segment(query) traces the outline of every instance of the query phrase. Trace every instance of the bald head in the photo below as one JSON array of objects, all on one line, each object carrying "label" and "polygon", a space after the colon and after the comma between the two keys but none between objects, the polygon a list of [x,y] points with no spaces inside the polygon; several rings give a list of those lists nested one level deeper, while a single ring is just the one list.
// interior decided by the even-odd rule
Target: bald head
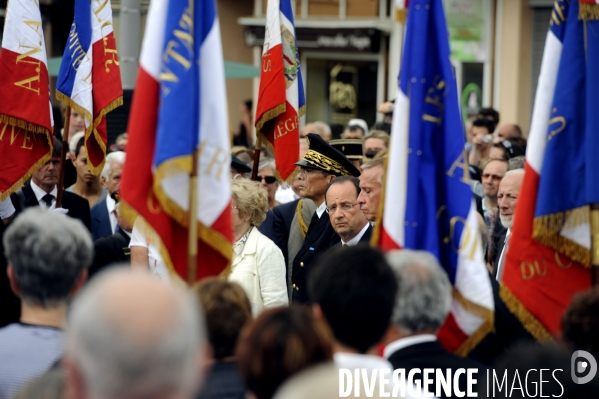
[{"label": "bald head", "polygon": [[147,396],[151,393],[157,397],[192,397],[196,390],[205,334],[203,330],[200,313],[191,297],[184,291],[175,289],[149,274],[124,270],[105,273],[92,282],[74,302],[67,330],[65,367],[70,367],[75,380],[80,376],[81,382],[70,385],[84,387],[73,396],[81,397],[114,398],[135,398]]}]

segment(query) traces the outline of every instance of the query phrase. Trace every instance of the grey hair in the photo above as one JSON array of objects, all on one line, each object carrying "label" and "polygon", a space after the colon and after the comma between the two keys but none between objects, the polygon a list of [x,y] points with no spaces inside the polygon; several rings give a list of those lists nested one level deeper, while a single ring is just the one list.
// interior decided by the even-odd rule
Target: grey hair
[{"label": "grey hair", "polygon": [[112,164],[115,163],[122,165],[125,163],[126,153],[122,151],[114,151],[116,152],[109,153],[106,157],[106,161],[101,173],[101,176],[108,180],[112,171]]},{"label": "grey hair", "polygon": [[[198,351],[206,341],[205,325],[202,312],[189,292],[179,288],[170,289],[177,305],[169,313],[169,324],[161,333],[145,334],[149,338],[141,339],[132,336],[130,329],[122,326],[122,318],[113,316],[104,304],[110,282],[123,276],[133,274],[129,269],[119,267],[105,272],[92,281],[74,301],[71,310],[65,339],[67,356],[74,361],[83,376],[87,388],[94,398],[112,398],[123,397],[136,398],[165,396],[189,392],[193,392],[198,383],[198,370],[203,361]],[[148,275],[139,274],[142,278],[154,278]]]},{"label": "grey hair", "polygon": [[523,156],[518,156],[511,158],[508,162],[508,171],[509,171],[517,169],[524,169],[525,157]]},{"label": "grey hair", "polygon": [[77,147],[77,145],[81,138],[85,137],[85,131],[75,132],[70,138],[69,141],[69,151],[76,156],[75,152]]},{"label": "grey hair", "polygon": [[398,282],[398,292],[392,317],[392,321],[402,333],[411,334],[426,331],[436,331],[444,322],[449,312],[451,303],[452,288],[446,273],[432,254],[426,251],[400,250],[387,253],[386,258],[396,275]]},{"label": "grey hair", "polygon": [[360,166],[360,169],[363,170],[370,169],[375,167],[379,167],[384,171],[381,175],[378,180],[378,183],[382,184],[383,182],[383,175],[385,171],[385,167],[384,162],[385,164],[386,157],[381,157],[379,158],[375,158],[367,162]]},{"label": "grey hair", "polygon": [[326,123],[321,121],[316,121],[311,123],[319,130],[319,135],[330,138],[332,134],[330,126]]},{"label": "grey hair", "polygon": [[523,169],[511,169],[513,170],[508,170],[504,176],[504,178],[508,176],[514,175],[517,176],[521,176],[523,177],[525,173],[525,170]]},{"label": "grey hair", "polygon": [[22,300],[28,304],[46,307],[56,306],[65,302],[69,296],[75,284],[82,273],[91,263],[93,255],[93,243],[89,232],[80,221],[60,214],[45,211],[36,206],[22,212],[7,229],[3,239],[3,243],[8,264],[12,266],[15,273]]},{"label": "grey hair", "polygon": [[[276,164],[274,159],[269,157],[264,157],[259,159],[258,171],[260,171],[267,167],[270,168],[276,175]],[[249,165],[252,169],[253,167],[253,162]]]}]

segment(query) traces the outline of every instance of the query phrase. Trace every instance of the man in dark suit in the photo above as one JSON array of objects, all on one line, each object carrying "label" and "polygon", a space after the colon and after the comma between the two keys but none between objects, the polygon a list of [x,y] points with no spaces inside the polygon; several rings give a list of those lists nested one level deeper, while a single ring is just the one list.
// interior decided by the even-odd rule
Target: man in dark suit
[{"label": "man in dark suit", "polygon": [[[17,215],[26,208],[30,207],[39,206],[48,209],[52,209],[56,207],[56,199],[58,191],[57,186],[60,168],[60,160],[62,148],[62,143],[55,138],[52,158],[48,161],[32,174],[31,181],[27,183],[19,190],[11,195],[11,200],[16,210]],[[67,216],[80,220],[88,229],[91,233],[91,224],[90,209],[88,201],[78,195],[63,190],[62,203],[62,209],[68,210]]]},{"label": "man in dark suit", "polygon": [[112,235],[95,240],[94,245],[94,257],[92,265],[89,269],[89,279],[112,264],[117,264],[130,263],[130,250],[129,246],[131,238],[132,227],[121,215],[120,205],[117,200],[114,212],[117,219],[117,223],[120,228]]},{"label": "man in dark suit", "polygon": [[105,165],[102,171],[100,179],[103,186],[109,193],[104,198],[99,200],[91,209],[92,234],[94,241],[100,238],[109,236],[116,232],[117,223],[116,216],[114,212],[116,203],[111,195],[119,190],[122,171],[125,159],[125,153],[121,151],[117,151],[107,155]]},{"label": "man in dark suit", "polygon": [[360,182],[358,178],[353,176],[342,176],[333,180],[327,188],[325,195],[328,213],[332,227],[342,240],[334,246],[354,246],[358,244],[368,244],[372,234],[372,227],[361,210],[357,199],[360,192]]},{"label": "man in dark suit", "polygon": [[[485,366],[473,360],[456,356],[447,352],[437,339],[436,334],[449,313],[452,294],[452,287],[446,274],[432,254],[422,251],[403,250],[390,252],[387,256],[387,260],[395,272],[398,284],[398,293],[390,327],[387,333],[387,344],[384,350],[384,357],[388,359],[395,369],[405,369],[405,376],[413,369],[439,368],[444,371],[450,368],[452,381],[457,369],[477,368],[479,373],[473,375],[479,380],[485,374]],[[465,373],[459,377],[459,389],[464,393],[467,388],[467,377]],[[446,397],[442,389],[440,397]],[[472,391],[477,392],[476,386]]]},{"label": "man in dark suit", "polygon": [[298,195],[312,200],[317,208],[313,215],[303,244],[293,261],[292,276],[293,302],[304,303],[308,302],[307,289],[307,277],[318,255],[337,243],[341,240],[331,225],[328,215],[324,215],[326,210],[325,195],[326,188],[330,182],[338,176],[359,176],[360,172],[343,154],[329,145],[319,136],[315,134],[308,134],[309,148],[302,160],[296,163],[299,167],[296,185]]}]

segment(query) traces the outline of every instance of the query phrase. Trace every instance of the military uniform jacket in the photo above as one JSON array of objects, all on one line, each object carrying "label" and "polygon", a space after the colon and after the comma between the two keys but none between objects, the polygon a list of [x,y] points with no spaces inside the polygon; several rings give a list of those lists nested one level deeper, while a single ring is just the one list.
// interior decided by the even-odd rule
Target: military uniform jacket
[{"label": "military uniform jacket", "polygon": [[332,227],[327,213],[325,212],[317,221],[318,215],[314,213],[309,229],[302,246],[293,261],[292,278],[292,301],[295,303],[308,303],[307,288],[308,274],[321,254],[340,241],[339,237]]}]

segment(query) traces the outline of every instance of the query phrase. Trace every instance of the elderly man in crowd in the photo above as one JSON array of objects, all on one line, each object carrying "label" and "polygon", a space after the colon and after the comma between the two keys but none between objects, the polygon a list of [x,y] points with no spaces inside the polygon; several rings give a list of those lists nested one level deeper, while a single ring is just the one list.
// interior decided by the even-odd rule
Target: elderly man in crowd
[{"label": "elderly man in crowd", "polygon": [[[411,369],[439,368],[443,370],[452,369],[452,377],[457,369],[479,368],[479,376],[483,371],[484,366],[475,361],[448,353],[438,341],[436,334],[448,315],[451,303],[452,287],[446,274],[433,255],[425,251],[401,250],[387,253],[387,260],[395,273],[398,284],[398,292],[389,330],[387,334],[387,345],[384,350],[384,357],[388,359],[395,369],[403,368],[407,376]],[[459,379],[460,390],[466,392],[466,375],[462,374]]]},{"label": "elderly man in crowd", "polygon": [[304,127],[302,131],[301,137],[303,138],[307,136],[307,135],[311,133],[319,135],[322,139],[326,142],[330,141],[332,137],[332,133],[329,125],[324,122],[318,121],[314,121],[316,122],[307,123]]},{"label": "elderly man in crowd", "polygon": [[499,240],[497,251],[497,255],[494,263],[493,274],[497,281],[501,282],[505,257],[507,250],[514,220],[515,211],[524,175],[524,169],[516,169],[507,172],[504,176],[499,185],[498,194],[498,205],[501,224],[507,229],[506,236]]},{"label": "elderly man in crowd", "polygon": [[100,201],[91,208],[92,230],[92,234],[94,241],[102,237],[110,236],[116,232],[117,226],[117,219],[115,213],[115,201],[112,197],[112,194],[119,190],[123,166],[125,161],[125,153],[121,151],[117,151],[107,155],[105,164],[100,177],[103,187],[107,190],[108,194],[104,200]]},{"label": "elderly man in crowd", "polygon": [[194,398],[202,378],[202,366],[207,348],[202,315],[192,296],[184,291],[165,284],[147,273],[124,270],[114,270],[104,274],[91,283],[73,303],[66,332],[66,353],[61,363],[67,375],[65,393],[65,399],[162,398]]},{"label": "elderly man in crowd", "polygon": [[354,246],[360,243],[365,244],[369,244],[372,233],[372,227],[362,212],[359,208],[359,204],[357,199],[360,192],[359,179],[353,176],[342,176],[333,180],[327,187],[325,194],[327,209],[332,227],[342,240],[335,246]]},{"label": "elderly man in crowd", "polygon": [[326,211],[325,194],[326,188],[330,182],[338,176],[359,176],[360,172],[342,153],[332,147],[318,136],[313,134],[308,134],[310,148],[306,153],[303,159],[295,164],[300,167],[297,178],[298,184],[298,193],[301,197],[311,199],[317,208],[313,215],[303,245],[293,260],[292,278],[293,302],[303,303],[307,302],[307,276],[317,256],[339,241],[339,237],[335,232],[328,217],[324,215]]},{"label": "elderly man in crowd", "polygon": [[13,396],[29,381],[45,373],[62,355],[63,326],[67,309],[67,300],[75,294],[85,282],[87,275],[87,268],[91,262],[93,251],[91,238],[86,228],[80,222],[56,213],[46,212],[38,208],[26,210],[10,225],[4,235],[3,242],[8,263],[7,273],[12,291],[21,299],[21,315],[19,323],[14,323],[0,329],[0,398],[8,398]]},{"label": "elderly man in crowd", "polygon": [[362,211],[367,219],[371,222],[375,222],[376,220],[381,194],[384,170],[384,158],[377,158],[362,165],[361,170],[361,174],[359,178],[359,182],[360,192],[357,199],[360,205]]},{"label": "elderly man in crowd", "polygon": [[362,146],[364,161],[372,160],[379,152],[387,150],[390,140],[390,135],[384,131],[378,130],[372,130],[369,134],[362,139]]}]

